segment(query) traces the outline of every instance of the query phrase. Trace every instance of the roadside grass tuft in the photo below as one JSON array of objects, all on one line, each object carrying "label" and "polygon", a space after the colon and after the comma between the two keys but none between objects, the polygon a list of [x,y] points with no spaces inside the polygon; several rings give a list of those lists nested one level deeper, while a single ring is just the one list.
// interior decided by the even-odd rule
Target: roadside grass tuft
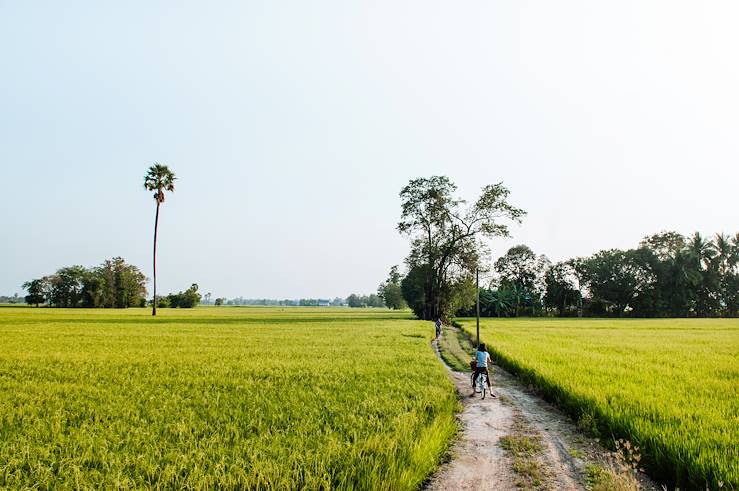
[{"label": "roadside grass tuft", "polygon": [[518,488],[528,490],[548,489],[551,478],[551,473],[542,462],[543,447],[541,436],[530,427],[519,413],[514,413],[514,421],[512,434],[501,437],[499,444],[513,460],[512,468],[515,474],[515,483]]},{"label": "roadside grass tuft", "polygon": [[443,334],[439,340],[439,351],[446,364],[456,371],[469,373],[471,371],[469,363],[472,358],[471,345],[466,335],[460,329],[445,327]]}]

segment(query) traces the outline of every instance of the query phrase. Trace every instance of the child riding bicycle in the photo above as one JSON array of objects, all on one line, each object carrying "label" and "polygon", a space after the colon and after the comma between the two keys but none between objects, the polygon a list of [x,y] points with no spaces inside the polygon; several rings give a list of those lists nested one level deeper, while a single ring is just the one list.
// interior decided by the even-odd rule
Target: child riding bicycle
[{"label": "child riding bicycle", "polygon": [[478,348],[474,359],[469,363],[473,371],[471,380],[473,389],[474,390],[476,380],[479,375],[484,373],[486,376],[486,381],[488,389],[492,396],[490,377],[488,370],[488,364],[493,362],[488,352],[484,343],[481,343]]}]

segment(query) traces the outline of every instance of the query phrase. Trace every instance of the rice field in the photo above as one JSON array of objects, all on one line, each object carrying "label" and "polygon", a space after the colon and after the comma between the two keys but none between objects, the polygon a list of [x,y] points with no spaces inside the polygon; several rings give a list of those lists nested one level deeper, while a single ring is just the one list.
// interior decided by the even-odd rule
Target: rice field
[{"label": "rice field", "polygon": [[[695,489],[739,489],[739,319],[669,319],[647,320],[561,319],[482,319],[481,338],[497,362],[543,390],[548,398],[555,401],[585,426],[599,434],[607,442],[623,436],[640,447],[643,464],[653,476],[665,482]],[[475,335],[475,320],[462,320],[465,331]]]},{"label": "rice field", "polygon": [[428,323],[411,320],[409,314],[360,309],[199,308],[191,310],[161,309],[154,319],[147,310],[67,310],[24,308],[2,308],[0,316],[0,488],[104,488],[347,489],[416,490],[439,463],[456,431],[455,414],[459,407],[452,383],[428,346],[432,331]]}]

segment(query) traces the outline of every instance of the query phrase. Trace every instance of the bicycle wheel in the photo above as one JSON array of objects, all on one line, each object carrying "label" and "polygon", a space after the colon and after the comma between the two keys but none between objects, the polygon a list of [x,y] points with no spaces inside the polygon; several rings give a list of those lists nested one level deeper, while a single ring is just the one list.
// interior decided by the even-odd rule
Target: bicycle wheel
[{"label": "bicycle wheel", "polygon": [[484,376],[481,376],[480,378],[481,386],[480,390],[482,395],[482,399],[484,400],[486,396],[487,386],[486,380]]}]

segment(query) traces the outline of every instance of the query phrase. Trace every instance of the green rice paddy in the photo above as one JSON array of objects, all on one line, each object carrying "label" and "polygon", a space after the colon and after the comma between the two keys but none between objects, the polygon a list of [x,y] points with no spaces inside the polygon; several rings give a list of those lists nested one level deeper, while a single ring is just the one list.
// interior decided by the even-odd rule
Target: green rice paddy
[{"label": "green rice paddy", "polygon": [[[662,481],[696,489],[739,488],[739,319],[598,320],[594,319],[482,319],[481,338],[497,362],[544,390],[545,394],[606,440],[623,437],[639,446],[647,471]],[[474,319],[462,321],[465,331],[474,335],[475,323]]]},{"label": "green rice paddy", "polygon": [[455,413],[459,408],[452,383],[428,346],[432,331],[427,323],[411,320],[409,315],[376,310],[236,308],[161,309],[154,319],[147,310],[73,310],[10,308],[0,310],[0,488],[81,488],[372,489],[391,490],[416,489],[437,468],[456,430]]}]

